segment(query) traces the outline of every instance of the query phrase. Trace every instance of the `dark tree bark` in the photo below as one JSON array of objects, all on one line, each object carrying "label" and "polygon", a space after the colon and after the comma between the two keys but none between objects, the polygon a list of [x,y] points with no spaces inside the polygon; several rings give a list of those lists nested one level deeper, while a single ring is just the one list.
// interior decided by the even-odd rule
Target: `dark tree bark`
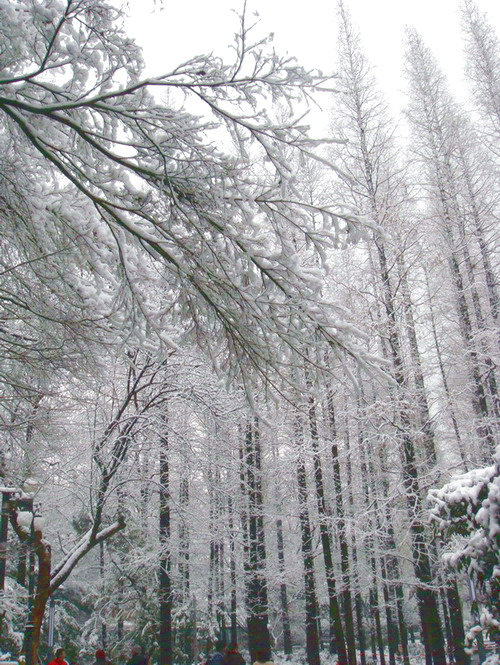
[{"label": "dark tree bark", "polygon": [[266,555],[263,512],[263,500],[261,470],[261,453],[260,438],[257,418],[252,425],[251,421],[246,426],[245,439],[245,453],[246,479],[248,503],[248,526],[247,595],[248,599],[247,608],[247,624],[249,648],[252,663],[256,660],[257,651],[261,650],[270,651],[271,643],[268,622],[268,601],[266,571]]},{"label": "dark tree bark", "polygon": [[228,498],[228,518],[229,536],[230,558],[230,624],[231,642],[236,645],[238,641],[237,622],[237,587],[236,564],[236,560],[235,543],[236,537],[234,525],[234,514],[233,501],[231,495]]},{"label": "dark tree bark", "polygon": [[[329,527],[330,517],[325,498],[322,465],[319,450],[319,437],[315,401],[311,393],[311,385],[306,374],[306,381],[309,391],[309,406],[308,413],[313,456],[316,502],[318,511],[320,532],[329,601],[330,631],[330,639],[333,650],[338,656],[339,665],[355,665],[355,647],[353,650],[354,634],[352,620],[352,606],[350,602],[350,592],[348,595],[350,604],[344,609],[346,623],[349,623],[350,629],[349,637],[350,655],[348,655],[337,594],[331,535]],[[354,658],[354,662],[350,662],[349,658]]]},{"label": "dark tree bark", "polygon": [[447,603],[446,596],[443,588],[440,586],[439,592],[441,603],[441,607],[442,611],[444,628],[446,637],[446,643],[448,659],[450,664],[454,662],[453,653],[451,628]]},{"label": "dark tree bark", "polygon": [[[380,608],[377,579],[378,579],[377,562],[375,554],[375,536],[376,524],[373,514],[373,508],[370,508],[365,518],[367,523],[366,549],[371,573],[369,592],[369,602],[371,621],[371,641],[372,659],[376,662],[376,653],[378,648],[380,665],[386,665],[383,637],[380,616]],[[371,453],[368,451],[363,429],[363,405],[364,397],[361,390],[357,402],[357,415],[358,427],[357,431],[360,460],[361,481],[365,507],[369,507],[371,502],[370,473],[368,458]]]},{"label": "dark tree bark", "polygon": [[446,659],[443,633],[435,593],[432,589],[433,578],[425,531],[421,518],[422,510],[415,447],[411,434],[413,427],[412,419],[407,407],[411,402],[402,358],[401,345],[397,328],[396,313],[391,288],[387,259],[382,241],[377,238],[376,243],[383,287],[384,303],[389,330],[388,335],[389,347],[394,370],[394,377],[398,387],[397,396],[400,405],[398,409],[401,426],[400,435],[400,446],[403,468],[403,479],[410,520],[410,530],[412,538],[412,552],[415,574],[418,581],[417,594],[419,613],[424,639],[428,639],[428,646],[431,653],[434,665],[445,665]]},{"label": "dark tree bark", "polygon": [[318,627],[319,611],[316,590],[314,568],[314,559],[312,543],[313,535],[311,527],[307,502],[308,493],[305,463],[303,453],[302,428],[297,415],[294,425],[294,434],[296,446],[296,469],[298,492],[299,518],[301,533],[301,542],[304,570],[304,582],[306,625],[306,653],[308,665],[320,665],[320,644]]},{"label": "dark tree bark", "polygon": [[167,430],[168,421],[165,416],[163,424],[163,432],[160,440],[159,463],[160,484],[159,489],[159,535],[160,541],[159,582],[159,665],[172,665],[173,647],[172,640],[173,636],[172,625],[172,590],[171,567],[170,537],[171,533],[170,502],[169,435]]},{"label": "dark tree bark", "polygon": [[420,351],[417,338],[416,329],[413,311],[414,307],[412,303],[410,289],[408,283],[407,272],[407,268],[404,261],[403,255],[399,254],[397,258],[397,262],[399,270],[399,275],[403,297],[403,306],[405,318],[405,325],[410,355],[412,362],[412,370],[415,384],[416,400],[418,405],[420,420],[420,426],[423,437],[424,448],[426,457],[425,462],[427,466],[431,467],[435,465],[437,461],[435,439],[434,434],[425,384]]},{"label": "dark tree bark", "polygon": [[448,607],[451,631],[451,638],[453,657],[456,665],[470,665],[470,657],[465,650],[465,635],[462,608],[457,583],[455,578],[446,580],[445,591]]},{"label": "dark tree bark", "polygon": [[[399,642],[404,665],[409,665],[408,638],[406,625],[404,617],[403,606],[404,595],[400,580],[401,579],[399,562],[397,556],[397,549],[393,524],[393,520],[389,502],[385,502],[385,521],[383,534],[386,548],[385,563],[386,573],[383,578],[387,580],[386,584],[393,588],[396,602],[397,624],[392,621],[392,614],[387,617],[388,625],[388,639],[393,651]],[[387,458],[385,445],[381,443],[378,451],[381,469],[380,478],[382,490],[382,496],[388,497],[390,489],[387,477]],[[373,465],[369,464],[370,472],[374,473]]]},{"label": "dark tree bark", "polygon": [[[330,430],[331,442],[331,454],[333,473],[334,492],[336,509],[336,531],[340,548],[340,559],[343,585],[342,600],[345,628],[345,640],[349,665],[356,665],[356,649],[351,591],[351,583],[349,557],[349,550],[346,533],[345,515],[337,440],[337,436],[333,396],[331,390],[327,393],[327,416]],[[311,426],[311,434],[313,441],[314,456],[318,458],[319,474],[317,481],[317,491],[321,490],[321,494],[324,504],[324,490],[321,469],[321,460],[319,455],[316,416],[314,408],[314,402],[310,400],[310,407],[309,414]],[[341,663],[340,655],[339,651],[339,663]]]},{"label": "dark tree bark", "polygon": [[392,601],[388,579],[387,568],[385,554],[380,557],[381,572],[382,576],[382,588],[386,620],[387,634],[387,643],[389,654],[389,661],[390,665],[396,665],[396,655],[398,643],[398,637],[397,628],[394,622],[392,607]]},{"label": "dark tree bark", "polygon": [[[99,548],[99,569],[101,584],[102,585],[104,584],[105,568],[105,546],[104,542],[101,542]],[[104,615],[101,619],[101,639],[102,647],[105,651],[107,648],[107,625]]]},{"label": "dark tree bark", "polygon": [[287,586],[285,580],[285,561],[283,535],[283,525],[281,519],[277,519],[276,524],[277,547],[278,561],[278,567],[281,580],[280,585],[280,605],[283,634],[283,647],[285,655],[290,655],[293,653],[288,602]]},{"label": "dark tree bark", "polygon": [[190,536],[187,519],[189,511],[189,479],[187,475],[183,475],[180,480],[179,493],[179,506],[182,513],[182,517],[179,522],[179,545],[178,564],[180,587],[178,591],[180,602],[184,604],[188,602],[190,595]]},{"label": "dark tree bark", "polygon": [[403,661],[404,665],[410,665],[409,651],[408,648],[408,632],[403,609],[404,598],[402,586],[399,583],[395,585],[396,601],[397,605],[398,625]]},{"label": "dark tree bark", "polygon": [[18,554],[17,571],[16,576],[16,582],[22,586],[26,586],[27,560],[27,547],[25,543],[20,543]]},{"label": "dark tree bark", "polygon": [[[353,564],[352,575],[352,586],[354,593],[354,600],[356,621],[361,665],[366,665],[366,638],[364,626],[363,603],[358,574],[358,562],[356,538],[354,529],[351,536],[352,542],[351,548]],[[345,421],[344,438],[346,449],[346,454],[347,486],[349,506],[352,514],[354,513],[353,480],[350,445],[350,437],[348,417],[347,400],[345,400],[343,409],[345,416]],[[328,397],[333,403],[333,391],[330,390]],[[335,411],[333,411],[333,417],[335,418]],[[334,426],[336,430],[335,419],[334,421]]]}]

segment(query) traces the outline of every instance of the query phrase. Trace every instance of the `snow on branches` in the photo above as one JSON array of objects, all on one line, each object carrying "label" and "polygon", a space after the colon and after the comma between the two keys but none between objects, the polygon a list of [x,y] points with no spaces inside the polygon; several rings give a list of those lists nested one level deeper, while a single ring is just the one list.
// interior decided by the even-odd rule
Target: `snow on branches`
[{"label": "snow on branches", "polygon": [[[120,10],[103,0],[45,0],[41,3],[16,0],[0,4],[0,120],[6,146],[5,159],[17,173],[36,174],[36,188],[30,175],[20,195],[30,213],[28,217],[33,228],[54,227],[60,244],[51,251],[68,252],[68,245],[83,261],[79,270],[64,274],[68,306],[81,305],[98,327],[140,346],[160,342],[175,347],[175,341],[164,333],[173,316],[178,330],[202,343],[217,340],[217,362],[236,374],[246,365],[262,373],[278,367],[311,338],[364,357],[355,345],[356,330],[345,323],[346,313],[321,296],[321,281],[303,259],[338,243],[340,238],[355,239],[364,223],[352,211],[336,203],[318,207],[304,201],[293,183],[301,163],[309,159],[324,161],[301,118],[277,121],[269,109],[303,108],[311,97],[326,86],[329,78],[300,68],[292,59],[279,57],[266,40],[252,42],[243,17],[234,49],[235,59],[229,65],[212,56],[195,58],[158,77],[140,79],[143,65],[140,49],[122,32]],[[204,109],[199,117],[186,110],[193,106]],[[36,259],[41,261],[50,248],[42,248]],[[168,92],[168,104],[157,92]]]},{"label": "snow on branches", "polygon": [[500,595],[500,445],[496,450],[493,464],[487,467],[476,469],[455,477],[441,489],[434,489],[429,492],[428,497],[431,518],[449,543],[449,550],[443,554],[443,562],[453,568],[465,569],[475,583],[480,594],[479,599],[484,605],[480,620],[481,626],[492,632],[500,630],[500,616],[498,606],[498,599]]}]

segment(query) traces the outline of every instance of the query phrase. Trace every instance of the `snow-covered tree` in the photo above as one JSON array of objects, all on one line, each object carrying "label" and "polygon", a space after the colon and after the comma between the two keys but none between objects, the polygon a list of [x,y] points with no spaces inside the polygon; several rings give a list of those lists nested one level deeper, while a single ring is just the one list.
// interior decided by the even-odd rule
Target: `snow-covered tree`
[{"label": "snow-covered tree", "polygon": [[431,517],[441,535],[448,544],[447,550],[442,556],[444,563],[452,568],[464,571],[469,575],[477,591],[479,606],[479,622],[470,629],[468,636],[469,640],[473,640],[477,633],[483,630],[497,640],[500,633],[500,615],[498,601],[500,594],[500,449],[497,448],[491,465],[473,470],[455,477],[441,488],[430,490],[428,497]]},{"label": "snow-covered tree", "polygon": [[462,24],[465,40],[466,70],[468,81],[472,89],[475,103],[485,123],[485,142],[498,158],[500,152],[500,81],[498,73],[500,68],[500,40],[493,27],[484,13],[480,11],[473,0],[462,0]]},{"label": "snow-covered tree", "polygon": [[[173,315],[181,328],[201,342],[211,335],[219,340],[215,361],[233,371],[244,361],[259,372],[280,364],[271,350],[279,343],[292,348],[307,330],[317,330],[329,345],[350,345],[327,302],[321,302],[314,273],[297,264],[281,227],[292,225],[301,241],[319,249],[342,232],[356,229],[356,219],[333,202],[321,208],[322,227],[310,227],[309,207],[292,185],[293,174],[283,155],[284,146],[301,155],[311,155],[316,143],[297,119],[278,123],[266,109],[272,104],[299,105],[325,83],[325,78],[303,70],[291,60],[280,58],[262,41],[255,43],[243,20],[233,63],[225,64],[215,57],[198,57],[154,78],[141,79],[142,60],[139,48],[122,32],[120,11],[102,0],[47,1],[38,6],[20,0],[1,7],[3,40],[0,108],[2,116],[4,152],[16,173],[39,173],[34,186],[21,192],[28,205],[32,225],[40,227],[48,215],[66,244],[78,243],[91,265],[72,276],[72,286],[101,325],[141,343],[147,338],[173,344],[164,330]],[[188,112],[191,99],[206,110],[202,119]],[[9,325],[9,334],[21,334],[18,320]],[[170,93],[168,102],[159,99],[162,90]],[[226,152],[215,147],[214,136]]]}]

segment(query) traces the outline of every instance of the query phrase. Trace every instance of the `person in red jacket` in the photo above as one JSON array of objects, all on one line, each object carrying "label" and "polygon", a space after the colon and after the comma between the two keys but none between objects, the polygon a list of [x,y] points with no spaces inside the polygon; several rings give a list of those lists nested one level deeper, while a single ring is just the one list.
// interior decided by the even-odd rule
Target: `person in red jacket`
[{"label": "person in red jacket", "polygon": [[48,664],[51,665],[68,665],[67,661],[65,661],[65,652],[64,648],[58,648],[55,653],[55,658]]},{"label": "person in red jacket", "polygon": [[237,644],[231,643],[226,647],[223,661],[223,665],[245,665],[245,661],[242,656],[238,649]]}]

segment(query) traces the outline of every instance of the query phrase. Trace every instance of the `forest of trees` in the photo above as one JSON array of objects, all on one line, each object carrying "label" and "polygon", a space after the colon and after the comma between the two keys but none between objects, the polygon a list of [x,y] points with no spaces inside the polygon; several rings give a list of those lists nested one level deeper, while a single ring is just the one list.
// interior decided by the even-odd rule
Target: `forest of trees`
[{"label": "forest of trees", "polygon": [[[481,663],[500,634],[500,37],[472,0],[459,0],[470,100],[465,106],[454,99],[438,63],[416,30],[406,30],[404,69],[407,103],[402,118],[392,117],[344,0],[337,0],[336,75],[331,78],[278,55],[245,13],[240,18],[231,62],[201,55],[153,78],[142,78],[142,52],[123,30],[125,12],[106,0],[0,0],[0,483],[2,491],[0,542],[0,657],[25,655],[28,665],[48,656],[49,605],[55,606],[55,645],[65,645],[71,662],[90,662],[100,646],[119,664],[132,644],[142,645],[158,665],[203,663],[217,639],[238,642],[253,663],[258,649],[310,665],[468,665],[477,648]],[[303,114],[318,103],[330,119],[327,139],[313,138]]]}]

